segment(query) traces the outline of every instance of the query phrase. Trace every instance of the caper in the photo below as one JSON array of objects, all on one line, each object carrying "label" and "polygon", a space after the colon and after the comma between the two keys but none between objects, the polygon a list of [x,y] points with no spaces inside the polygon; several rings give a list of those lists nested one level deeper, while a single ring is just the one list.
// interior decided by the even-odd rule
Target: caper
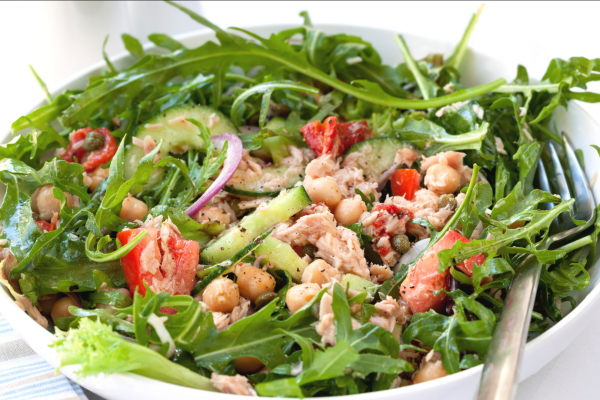
[{"label": "caper", "polygon": [[103,147],[105,142],[105,137],[100,133],[96,131],[90,131],[86,136],[83,145],[83,149],[88,152],[94,151],[99,149]]},{"label": "caper", "polygon": [[265,306],[278,297],[277,293],[272,292],[261,293],[256,299],[255,302],[256,307],[259,309]]},{"label": "caper", "polygon": [[318,249],[315,245],[309,244],[308,244],[302,247],[302,255],[303,257],[308,255],[312,260],[315,256],[315,254],[318,250]]},{"label": "caper", "polygon": [[410,249],[410,242],[407,236],[402,234],[398,234],[400,235],[395,235],[392,239],[392,246],[395,251],[401,254],[403,254],[409,251]]},{"label": "caper", "polygon": [[453,210],[457,207],[457,202],[453,194],[444,194],[439,197],[438,202],[438,209],[441,209],[447,207],[448,205],[450,209]]}]

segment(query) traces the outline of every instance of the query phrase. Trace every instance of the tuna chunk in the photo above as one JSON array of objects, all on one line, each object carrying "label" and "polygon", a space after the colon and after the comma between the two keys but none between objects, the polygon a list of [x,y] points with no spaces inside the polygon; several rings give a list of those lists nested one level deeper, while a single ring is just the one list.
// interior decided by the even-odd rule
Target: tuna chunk
[{"label": "tuna chunk", "polygon": [[333,215],[328,211],[325,212],[312,214],[303,216],[297,220],[294,224],[290,225],[287,223],[279,225],[273,232],[271,236],[294,246],[303,246],[309,243],[315,245],[319,238],[327,234],[336,235],[336,223]]},{"label": "tuna chunk", "polygon": [[241,375],[229,376],[212,373],[211,377],[211,381],[214,387],[218,390],[223,393],[239,395],[246,396],[257,396],[256,392],[249,383],[247,378]]},{"label": "tuna chunk", "polygon": [[322,259],[335,268],[344,273],[350,272],[369,280],[369,271],[365,257],[356,233],[344,227],[337,227],[333,214],[328,211],[304,215],[292,224],[287,223],[281,224],[274,230],[271,236],[293,246],[303,246],[310,243],[319,249],[315,256]]},{"label": "tuna chunk", "polygon": [[370,274],[365,257],[356,233],[344,227],[337,227],[336,234],[334,235],[328,232],[317,240],[316,244],[318,251],[315,256],[321,258],[337,269],[344,273],[351,273],[359,276],[365,279],[370,279]]}]

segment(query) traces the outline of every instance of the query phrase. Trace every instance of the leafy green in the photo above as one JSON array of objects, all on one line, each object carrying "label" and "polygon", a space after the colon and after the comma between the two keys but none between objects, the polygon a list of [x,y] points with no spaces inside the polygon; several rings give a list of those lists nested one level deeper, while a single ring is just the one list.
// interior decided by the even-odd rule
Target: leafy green
[{"label": "leafy green", "polygon": [[477,12],[472,17],[459,43],[456,47],[451,56],[446,60],[445,65],[450,66],[457,68],[459,67],[466,52],[468,42],[477,23],[479,19],[481,13],[483,9],[483,3],[479,8]]},{"label": "leafy green", "polygon": [[508,229],[504,226],[497,227],[488,230],[488,237],[483,240],[476,240],[470,243],[456,242],[452,249],[441,251],[438,255],[440,262],[439,269],[443,271],[449,266],[460,264],[470,257],[475,256],[481,253],[488,258],[492,257],[502,248],[510,245],[514,242],[520,239],[524,239],[531,240],[542,231],[547,231],[552,221],[562,212],[569,211],[575,199],[562,201],[549,211],[531,210],[525,211],[521,213],[522,220],[530,221],[524,228]]},{"label": "leafy green", "polygon": [[79,377],[97,375],[101,373],[107,374],[128,372],[165,382],[193,388],[211,391],[216,391],[209,379],[176,364],[154,351],[135,343],[127,341],[114,332],[110,326],[86,318],[79,321],[79,328],[70,330],[66,333],[57,331],[57,338],[52,345],[58,354],[61,361],[61,366],[81,364],[82,368],[77,371]]},{"label": "leafy green", "polygon": [[[414,315],[410,324],[403,334],[403,342],[408,343],[414,339],[420,340],[423,344],[441,352],[444,368],[450,375],[460,371],[461,353],[468,351],[477,353],[480,359],[484,359],[487,351],[496,322],[494,313],[475,300],[465,297],[457,297],[455,301],[455,314],[447,317],[431,310],[426,313],[418,313]],[[467,319],[466,311],[473,313],[478,319],[472,322]]]},{"label": "leafy green", "polygon": [[424,155],[429,156],[441,152],[453,150],[481,150],[481,146],[489,126],[487,122],[483,122],[480,127],[470,132],[457,135],[450,135],[440,126],[427,119],[416,119],[411,116],[406,116],[393,123],[396,135],[401,139],[411,143],[423,150]]},{"label": "leafy green", "polygon": [[139,40],[128,34],[122,34],[122,39],[125,47],[130,54],[136,58],[141,59],[144,55],[144,51],[142,46]]}]

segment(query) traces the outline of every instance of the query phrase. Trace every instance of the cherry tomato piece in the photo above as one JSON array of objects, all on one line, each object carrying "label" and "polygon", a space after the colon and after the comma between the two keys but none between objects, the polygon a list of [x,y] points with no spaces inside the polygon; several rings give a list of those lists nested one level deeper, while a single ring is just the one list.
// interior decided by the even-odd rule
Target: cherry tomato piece
[{"label": "cherry tomato piece", "polygon": [[[110,130],[102,127],[94,129],[95,128],[86,127],[70,133],[70,143],[65,153],[61,158],[66,161],[71,162],[75,161],[74,157],[77,157],[77,162],[82,164],[86,172],[90,172],[110,161],[114,156],[118,148],[115,138],[110,135]],[[94,131],[103,135],[105,139],[104,144],[101,149],[90,152],[85,151],[83,147],[83,143],[88,133]],[[83,161],[87,155],[87,160]]]}]

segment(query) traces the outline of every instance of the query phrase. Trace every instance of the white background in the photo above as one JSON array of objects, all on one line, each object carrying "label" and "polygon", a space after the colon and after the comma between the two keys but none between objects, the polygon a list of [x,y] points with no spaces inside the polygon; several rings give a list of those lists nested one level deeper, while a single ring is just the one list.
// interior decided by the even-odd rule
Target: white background
[{"label": "white background", "polygon": [[[32,64],[51,90],[79,71],[101,60],[101,48],[105,35],[110,35],[107,51],[110,56],[124,51],[120,38],[121,33],[127,32],[146,42],[145,37],[154,32],[174,35],[199,29],[195,22],[166,4],[159,2],[0,2],[0,130],[8,131],[11,123],[44,97],[26,66]],[[593,58],[600,57],[600,4],[571,2],[566,3],[487,3],[470,43],[472,48],[512,65],[524,64],[532,77],[540,78],[552,58],[578,56]],[[472,14],[478,8],[478,3],[332,2],[184,2],[190,7],[221,27],[284,23],[301,23],[298,12],[308,10],[314,23],[352,24],[385,28],[453,43],[459,40]],[[585,399],[600,398],[597,387],[597,362],[600,358],[600,310],[582,334],[559,356],[537,374],[521,384],[517,398],[521,400]],[[584,105],[584,109],[600,120],[600,105]],[[600,84],[589,88],[600,91]]]}]

